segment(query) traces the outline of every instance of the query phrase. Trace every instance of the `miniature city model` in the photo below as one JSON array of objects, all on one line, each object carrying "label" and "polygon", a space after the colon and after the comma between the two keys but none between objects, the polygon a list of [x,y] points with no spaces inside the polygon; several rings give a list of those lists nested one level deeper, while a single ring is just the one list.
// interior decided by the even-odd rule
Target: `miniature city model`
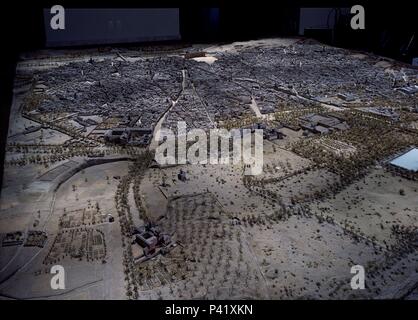
[{"label": "miniature city model", "polygon": [[[9,129],[0,204],[0,298],[5,299],[372,299],[378,298],[418,299],[418,96],[418,70],[388,59],[328,46],[308,39],[267,39],[222,45],[162,46],[133,48],[44,51],[23,55],[17,67]],[[204,165],[185,164],[161,166],[153,160],[161,128],[176,130],[178,121],[184,121],[188,128],[263,129],[263,174],[248,176],[242,164]],[[61,265],[65,271],[65,289],[55,290],[51,287],[51,267]],[[365,271],[365,289],[353,290],[351,267],[361,265]]]}]

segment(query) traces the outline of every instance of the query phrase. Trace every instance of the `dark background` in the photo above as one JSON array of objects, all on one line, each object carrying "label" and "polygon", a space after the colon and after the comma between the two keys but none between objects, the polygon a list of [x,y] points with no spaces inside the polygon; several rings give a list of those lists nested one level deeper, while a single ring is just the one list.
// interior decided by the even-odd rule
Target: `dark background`
[{"label": "dark background", "polygon": [[49,1],[37,0],[33,1],[16,1],[3,4],[0,10],[2,56],[0,68],[1,75],[0,96],[0,185],[2,180],[4,152],[8,127],[9,110],[12,100],[13,80],[17,58],[21,52],[45,48],[45,37],[43,15],[43,9],[59,4],[67,8],[152,7],[179,7],[181,42],[187,43],[204,42],[225,42],[266,37],[298,36],[299,29],[300,7],[347,8],[360,3],[365,9],[365,30],[351,30],[350,25],[351,15],[341,15],[334,21],[335,25],[331,34],[322,30],[312,30],[304,34],[332,45],[375,53],[405,62],[410,64],[413,57],[418,57],[418,12],[411,1],[360,1],[336,0],[320,1],[282,0],[270,1],[258,0],[247,2],[232,0],[219,1],[194,0],[181,0],[128,1],[124,0],[114,1],[70,1]]},{"label": "dark background", "polygon": [[[139,0],[99,1],[55,0],[51,1],[37,0],[11,3],[1,9],[0,13],[2,22],[6,26],[2,30],[7,38],[3,38],[3,44],[10,43],[15,51],[43,48],[45,43],[43,19],[43,8],[49,8],[56,4],[60,4],[67,8],[72,8],[147,7],[175,7],[180,9],[180,16],[182,41],[190,42],[232,41],[277,36],[298,36],[299,9],[305,7],[348,8],[356,4],[360,4],[364,6],[366,14],[366,30],[352,30],[349,26],[351,15],[341,16],[335,28],[335,39],[330,44],[369,51],[392,57],[407,62],[413,51],[417,52],[417,34],[408,52],[404,51],[414,33],[418,32],[418,13],[412,1],[315,0],[278,0],[274,1],[258,0],[249,2],[233,0],[157,0],[149,1]],[[215,19],[219,22],[216,26]]]}]

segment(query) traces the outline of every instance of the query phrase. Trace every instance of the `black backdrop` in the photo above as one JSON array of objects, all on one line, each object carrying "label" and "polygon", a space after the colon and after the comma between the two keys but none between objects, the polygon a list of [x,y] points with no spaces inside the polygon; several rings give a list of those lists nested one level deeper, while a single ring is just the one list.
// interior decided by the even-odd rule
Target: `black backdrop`
[{"label": "black backdrop", "polygon": [[[355,4],[361,4],[365,7],[366,15],[366,30],[354,32],[348,28],[349,21],[341,21],[345,24],[335,39],[337,45],[372,51],[399,59],[404,55],[400,51],[409,41],[413,33],[418,31],[418,23],[417,12],[412,1],[401,0],[393,1],[315,0],[278,0],[274,1],[260,0],[255,1],[221,0],[127,0],[86,1],[74,0],[49,1],[43,0],[10,2],[0,10],[1,20],[5,26],[2,30],[5,34],[5,40],[17,50],[25,50],[43,47],[45,43],[43,25],[43,16],[42,9],[58,4],[68,7],[179,7],[182,39],[189,42],[202,41],[222,41],[241,40],[272,36],[288,36],[297,35],[298,30],[299,8],[304,7],[350,7]],[[216,14],[211,8],[218,8],[219,27],[215,28],[211,22]],[[418,35],[415,35],[415,51],[417,41]]]}]

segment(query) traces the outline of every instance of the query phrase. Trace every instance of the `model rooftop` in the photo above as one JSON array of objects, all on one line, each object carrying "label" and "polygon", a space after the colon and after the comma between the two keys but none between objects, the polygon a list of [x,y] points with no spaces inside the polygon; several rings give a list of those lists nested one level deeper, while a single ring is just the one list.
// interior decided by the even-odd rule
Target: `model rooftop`
[{"label": "model rooftop", "polygon": [[415,172],[418,172],[418,148],[413,148],[411,150],[396,158],[390,162],[392,165],[397,166],[404,169]]}]

